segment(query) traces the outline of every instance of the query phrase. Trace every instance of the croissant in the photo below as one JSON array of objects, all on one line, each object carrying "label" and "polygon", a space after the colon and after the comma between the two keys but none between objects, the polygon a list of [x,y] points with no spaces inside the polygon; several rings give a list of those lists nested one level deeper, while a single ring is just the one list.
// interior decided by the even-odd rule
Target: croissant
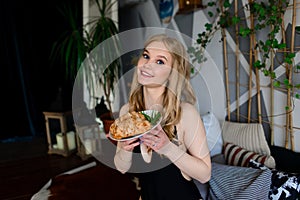
[{"label": "croissant", "polygon": [[129,137],[137,135],[149,130],[151,127],[151,123],[147,120],[143,114],[135,111],[133,111],[125,114],[121,116],[113,122],[111,126],[110,127],[110,133],[114,139],[120,139]]}]

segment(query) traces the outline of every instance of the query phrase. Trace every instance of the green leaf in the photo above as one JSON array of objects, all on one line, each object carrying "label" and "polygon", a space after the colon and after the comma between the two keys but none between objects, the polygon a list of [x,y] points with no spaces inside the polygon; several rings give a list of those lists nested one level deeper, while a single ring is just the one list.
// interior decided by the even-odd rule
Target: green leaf
[{"label": "green leaf", "polygon": [[290,53],[286,55],[288,56],[286,57],[290,58],[294,58],[296,54],[294,53]]},{"label": "green leaf", "polygon": [[193,47],[189,47],[187,51],[189,53],[195,53],[195,48]]},{"label": "green leaf", "polygon": [[258,60],[254,62],[254,66],[255,68],[259,68],[260,69],[262,65],[261,64],[260,60]]},{"label": "green leaf", "polygon": [[296,95],[295,93],[295,98],[300,99],[300,95],[297,93]]},{"label": "green leaf", "polygon": [[292,63],[293,60],[291,58],[287,57],[284,59],[284,63],[285,62],[289,64],[293,64]]},{"label": "green leaf", "polygon": [[238,24],[240,21],[240,17],[238,17],[234,16],[232,19],[233,25]]},{"label": "green leaf", "polygon": [[147,121],[149,121],[151,124],[151,117],[145,113],[144,112],[140,112],[143,114]]},{"label": "green leaf", "polygon": [[208,23],[205,24],[206,30],[211,30],[213,25]]},{"label": "green leaf", "polygon": [[285,106],[285,110],[287,111],[291,108],[289,106]]},{"label": "green leaf", "polygon": [[281,84],[280,81],[276,81],[273,83],[274,87],[280,87]]},{"label": "green leaf", "polygon": [[141,113],[145,116],[146,120],[150,122],[152,125],[155,125],[161,117],[161,113],[159,112],[153,112],[151,116],[147,114],[142,111]]},{"label": "green leaf", "polygon": [[276,77],[276,73],[274,72],[270,72],[270,77],[273,79],[277,78]]},{"label": "green leaf", "polygon": [[264,69],[265,70],[262,70],[265,76],[269,76],[269,74],[270,74],[268,70]]},{"label": "green leaf", "polygon": [[284,79],[283,82],[285,86],[288,86],[289,84],[289,80],[288,79]]},{"label": "green leaf", "polygon": [[231,4],[230,4],[229,0],[225,0],[225,1],[223,5],[225,8],[229,8]]},{"label": "green leaf", "polygon": [[278,49],[283,49],[287,46],[285,45],[287,44],[283,43],[278,45]]},{"label": "green leaf", "polygon": [[191,67],[191,74],[194,74],[195,72],[195,71],[194,67]]},{"label": "green leaf", "polygon": [[250,34],[251,33],[251,29],[249,28],[240,27],[240,29],[239,34],[243,37],[244,37]]},{"label": "green leaf", "polygon": [[273,41],[269,39],[267,40],[266,40],[265,44],[269,46],[271,46],[273,42],[271,42]]},{"label": "green leaf", "polygon": [[206,4],[210,7],[214,7],[212,6],[216,5],[215,2],[208,2],[208,4]]}]

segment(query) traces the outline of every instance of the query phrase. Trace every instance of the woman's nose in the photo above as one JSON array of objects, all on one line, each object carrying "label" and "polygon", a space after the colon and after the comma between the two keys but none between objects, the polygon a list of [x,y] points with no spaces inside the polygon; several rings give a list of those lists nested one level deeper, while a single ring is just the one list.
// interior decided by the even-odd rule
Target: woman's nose
[{"label": "woman's nose", "polygon": [[143,64],[144,68],[151,68],[152,62],[149,60],[148,60]]}]

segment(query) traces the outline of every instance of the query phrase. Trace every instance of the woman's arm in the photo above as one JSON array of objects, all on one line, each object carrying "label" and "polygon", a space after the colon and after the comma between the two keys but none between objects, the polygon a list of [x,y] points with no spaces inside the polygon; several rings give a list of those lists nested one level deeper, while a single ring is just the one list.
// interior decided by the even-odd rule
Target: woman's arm
[{"label": "woman's arm", "polygon": [[[121,142],[118,142],[115,156],[114,157],[114,163],[116,167],[116,169],[123,173],[127,172],[130,168],[132,163],[132,152],[135,146],[139,145],[139,143],[136,138],[132,140],[125,141]],[[128,103],[121,108],[119,116],[121,116],[126,113],[128,112]]]},{"label": "woman's arm", "polygon": [[178,146],[171,142],[165,145],[161,148],[156,151],[166,156],[183,172],[192,178],[196,179],[202,183],[209,181],[211,174],[211,163],[209,151],[206,139],[206,134],[203,123],[197,110],[192,105],[188,104],[182,104],[182,117],[180,123],[181,127],[181,131],[183,131],[183,141],[189,153],[186,152]]},{"label": "woman's arm", "polygon": [[114,157],[114,163],[116,167],[116,169],[122,173],[123,173],[127,172],[130,168],[132,163],[132,150],[130,149],[126,150],[126,148],[133,145],[131,144],[135,142],[135,140],[129,143],[129,141],[123,142],[118,142],[117,147],[116,153]]}]

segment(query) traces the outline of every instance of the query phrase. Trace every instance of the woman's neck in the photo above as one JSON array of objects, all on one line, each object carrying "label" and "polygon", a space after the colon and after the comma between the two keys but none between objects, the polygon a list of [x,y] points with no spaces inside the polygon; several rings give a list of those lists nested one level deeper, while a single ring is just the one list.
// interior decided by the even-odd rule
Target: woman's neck
[{"label": "woman's neck", "polygon": [[145,87],[143,88],[144,98],[146,109],[150,109],[155,106],[160,105],[162,105],[163,99],[163,94],[165,90],[165,87],[153,88],[149,88]]}]

